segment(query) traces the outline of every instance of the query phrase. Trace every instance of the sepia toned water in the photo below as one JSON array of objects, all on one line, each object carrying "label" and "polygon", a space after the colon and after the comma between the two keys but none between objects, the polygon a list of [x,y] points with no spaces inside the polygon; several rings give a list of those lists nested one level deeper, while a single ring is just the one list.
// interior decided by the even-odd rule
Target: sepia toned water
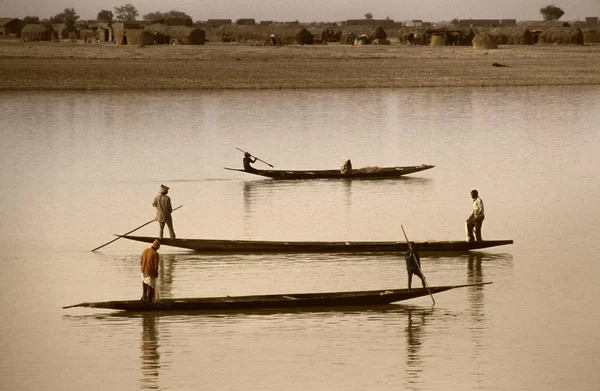
[{"label": "sepia toned water", "polygon": [[[560,87],[270,91],[143,92],[0,92],[2,215],[0,291],[0,390],[79,389],[292,390],[428,390],[455,389],[600,390],[599,288],[600,178],[600,87]],[[435,307],[428,296],[377,309],[235,313],[223,314],[131,315],[95,309],[60,307],[83,302],[140,298],[139,257],[146,244],[121,239],[95,252],[89,251],[154,218],[151,203],[161,183],[169,186],[174,207],[174,228],[180,238],[279,240],[404,240],[402,226],[411,240],[464,240],[464,222],[471,210],[470,189],[477,188],[486,206],[483,239],[514,239],[514,244],[466,254],[424,254],[423,271],[430,286],[488,282],[492,285],[458,289],[436,295]],[[159,294],[162,298],[403,288],[407,285],[405,265],[400,254],[304,254],[206,255],[162,246]],[[432,164],[437,167],[396,180],[356,180],[274,181],[225,169],[241,167],[242,155],[235,147],[247,150],[279,169],[332,169],[351,158],[354,167]],[[138,235],[156,236],[158,228],[156,222],[134,232]]]}]

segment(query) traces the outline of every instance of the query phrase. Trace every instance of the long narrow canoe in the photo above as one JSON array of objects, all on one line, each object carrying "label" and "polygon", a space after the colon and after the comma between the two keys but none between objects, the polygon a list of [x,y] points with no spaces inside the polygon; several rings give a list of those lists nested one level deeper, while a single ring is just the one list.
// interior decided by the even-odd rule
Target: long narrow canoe
[{"label": "long narrow canoe", "polygon": [[417,166],[391,167],[368,167],[357,169],[353,169],[348,173],[342,174],[339,169],[323,170],[308,170],[304,171],[294,170],[262,170],[258,169],[248,170],[224,167],[228,170],[237,171],[280,180],[295,180],[318,179],[382,179],[397,178],[404,175],[426,170],[436,166],[422,164]]},{"label": "long narrow canoe", "polygon": [[451,289],[491,284],[491,282],[484,283],[447,286],[429,287],[429,291],[423,288],[413,289],[394,289],[384,290],[317,293],[279,294],[251,296],[233,296],[196,298],[162,299],[155,303],[145,303],[140,300],[133,300],[81,303],[63,307],[64,308],[83,307],[107,309],[126,311],[153,311],[157,312],[202,311],[221,311],[271,309],[315,308],[330,308],[354,306],[370,306],[385,305],[397,302],[429,295],[446,291]]},{"label": "long narrow canoe", "polygon": [[[232,254],[243,253],[346,253],[391,252],[405,252],[408,248],[407,242],[377,241],[373,242],[365,241],[335,241],[331,242],[317,241],[263,241],[241,240],[195,239],[171,239],[163,238],[160,245],[182,248],[207,253],[228,253]],[[421,252],[463,252],[504,245],[512,244],[514,240],[490,240],[477,242],[455,241],[428,241],[414,242],[416,248]],[[152,243],[157,237],[121,235],[115,235],[131,240],[148,243]]]}]

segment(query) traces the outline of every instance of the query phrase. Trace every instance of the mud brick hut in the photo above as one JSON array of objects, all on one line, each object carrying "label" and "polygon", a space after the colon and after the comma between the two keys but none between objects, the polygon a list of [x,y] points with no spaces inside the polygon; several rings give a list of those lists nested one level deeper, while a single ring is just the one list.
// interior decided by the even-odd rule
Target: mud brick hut
[{"label": "mud brick hut", "polygon": [[113,24],[113,29],[115,41],[118,45],[133,45],[148,44],[152,44],[152,40],[149,39],[152,38],[147,36],[148,42],[141,42],[143,27],[141,24],[134,22],[121,22]]}]

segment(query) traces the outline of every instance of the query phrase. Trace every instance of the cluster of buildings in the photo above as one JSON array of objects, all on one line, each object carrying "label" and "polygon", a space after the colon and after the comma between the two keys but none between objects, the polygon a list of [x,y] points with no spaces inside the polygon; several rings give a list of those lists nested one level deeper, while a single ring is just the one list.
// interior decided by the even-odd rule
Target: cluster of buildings
[{"label": "cluster of buildings", "polygon": [[[238,26],[268,27],[275,29],[282,25],[295,27],[299,30],[311,29],[311,26],[296,21],[292,22],[257,21],[251,18],[231,19],[211,19],[194,23],[188,18],[175,18],[164,20],[159,23],[139,22],[113,22],[91,21],[85,24],[86,29],[64,24],[31,24],[23,26],[23,20],[16,18],[0,18],[0,36],[9,36],[20,37],[24,40],[41,40],[80,39],[98,42],[114,42],[118,44],[147,44],[168,43],[201,44],[205,43],[205,30],[212,30]],[[458,29],[513,29],[521,25],[535,26],[546,22],[538,21],[516,23],[517,19],[458,19],[438,25],[422,20],[407,20],[399,22],[389,19],[351,19],[336,23],[320,23],[333,28],[356,32],[365,29],[403,30],[408,33],[427,30],[435,35],[435,30],[442,29],[446,31],[448,26]],[[591,31],[595,34],[600,34],[599,17],[588,17],[584,20],[568,23],[572,27]],[[301,43],[313,43],[312,36],[318,36],[311,30],[311,39],[303,39]],[[340,41],[341,31],[335,31],[336,41]],[[314,39],[314,43],[328,41],[327,37],[320,39]],[[332,34],[328,27],[325,31]],[[223,41],[228,38],[223,34]],[[308,35],[309,31],[301,31]]]}]

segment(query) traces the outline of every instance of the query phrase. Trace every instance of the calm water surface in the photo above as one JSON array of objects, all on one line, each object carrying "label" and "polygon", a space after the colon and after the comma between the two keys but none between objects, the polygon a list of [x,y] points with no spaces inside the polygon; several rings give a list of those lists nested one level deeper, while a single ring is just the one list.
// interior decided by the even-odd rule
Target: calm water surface
[{"label": "calm water surface", "polygon": [[[0,93],[2,212],[5,223],[1,238],[0,319],[3,353],[0,357],[0,390],[68,389],[323,390],[557,389],[600,390],[599,288],[600,178],[600,87],[551,87],[547,88],[508,88],[381,90],[78,93]],[[514,239],[513,245],[460,255],[437,254],[423,257],[423,268],[430,286],[494,281],[485,287],[459,289],[437,295],[434,307],[429,296],[376,310],[354,309],[343,311],[185,315],[129,315],[93,309],[62,310],[61,306],[82,302],[139,298],[139,255],[146,245],[121,239],[93,254],[90,250],[154,218],[151,202],[162,182],[171,187],[172,204],[184,206],[173,215],[177,237],[272,240],[403,240],[401,224],[413,240],[463,240],[465,220],[471,209],[469,190],[477,188],[486,205],[485,239]],[[159,290],[162,298],[397,288],[406,287],[406,270],[397,254],[202,255],[163,246]],[[242,166],[239,146],[281,169],[335,169],[350,157],[354,167],[433,164],[437,167],[399,180],[278,182],[222,169]],[[157,235],[156,223],[136,231],[140,235]]]}]

